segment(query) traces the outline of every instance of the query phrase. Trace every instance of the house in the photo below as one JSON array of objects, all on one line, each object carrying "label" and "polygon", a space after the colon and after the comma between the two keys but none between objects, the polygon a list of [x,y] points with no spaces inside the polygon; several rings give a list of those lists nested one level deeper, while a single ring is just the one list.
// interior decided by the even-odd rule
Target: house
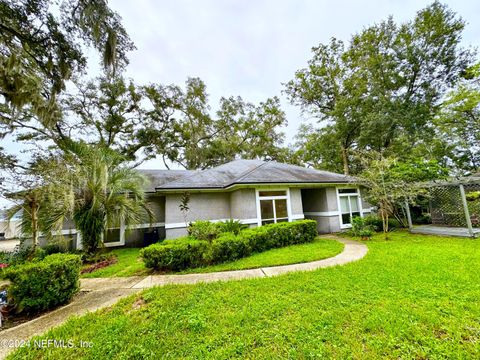
[{"label": "house", "polygon": [[0,240],[5,240],[17,238],[20,236],[20,221],[21,223],[19,216],[15,216],[9,221],[8,222],[7,217],[4,212],[0,211]]},{"label": "house", "polygon": [[[187,234],[187,223],[199,220],[221,221],[229,219],[235,219],[252,227],[272,223],[297,220],[306,218],[316,220],[319,233],[337,232],[350,227],[352,217],[361,216],[371,211],[370,207],[362,198],[360,188],[353,177],[320,170],[270,161],[250,160],[236,160],[217,167],[201,171],[179,170],[137,170],[148,177],[147,198],[154,215],[153,222],[146,218],[144,222],[127,229],[123,224],[108,230],[104,238],[105,247],[130,246],[144,246],[162,239],[173,239]],[[64,223],[61,233],[62,239],[71,248],[81,248],[81,238],[72,221]],[[179,207],[181,200],[185,193],[189,193],[188,212],[184,215]],[[40,245],[44,243],[46,239],[40,238]]]},{"label": "house", "polygon": [[[187,234],[187,222],[202,220],[220,221],[228,219],[235,219],[250,226],[260,226],[264,224],[308,218],[316,220],[319,233],[336,232],[351,226],[352,216],[360,216],[371,211],[370,206],[363,201],[359,187],[354,178],[339,174],[270,161],[250,160],[236,160],[217,167],[201,171],[175,170],[139,170],[151,181],[147,190],[150,205],[156,215],[152,227],[146,222],[126,232],[125,226],[110,230],[105,240],[105,246],[136,246],[162,238],[173,239]],[[188,211],[185,218],[179,207],[182,197],[185,193],[189,193]]]}]

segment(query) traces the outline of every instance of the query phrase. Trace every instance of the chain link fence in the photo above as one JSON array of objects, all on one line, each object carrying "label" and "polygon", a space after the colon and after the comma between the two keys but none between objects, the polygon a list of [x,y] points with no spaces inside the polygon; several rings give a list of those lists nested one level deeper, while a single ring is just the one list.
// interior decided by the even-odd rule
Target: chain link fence
[{"label": "chain link fence", "polygon": [[[429,188],[429,206],[432,224],[440,226],[461,227],[469,227],[468,220],[469,219],[473,227],[480,227],[480,183],[470,183],[460,184],[448,184],[434,185]],[[465,210],[464,201],[467,204],[468,214]],[[462,190],[462,185],[464,190],[465,200],[463,199]]]}]

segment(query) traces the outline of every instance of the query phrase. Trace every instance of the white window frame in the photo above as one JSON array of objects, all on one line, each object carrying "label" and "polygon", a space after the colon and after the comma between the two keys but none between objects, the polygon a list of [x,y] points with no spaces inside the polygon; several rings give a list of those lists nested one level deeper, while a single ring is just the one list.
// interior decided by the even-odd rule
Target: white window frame
[{"label": "white window frame", "polygon": [[[287,213],[288,217],[287,221],[290,222],[292,221],[292,217],[290,195],[290,188],[255,188],[256,196],[257,218],[257,225],[262,226],[261,208],[260,204],[260,200],[273,200],[273,205],[274,219],[264,219],[267,220],[274,220],[274,223],[277,223],[276,211],[275,204],[275,200],[286,200],[287,206]],[[260,196],[260,191],[285,191],[286,195],[272,196]],[[283,219],[285,218],[280,218]]]},{"label": "white window frame", "polygon": [[[349,187],[336,187],[336,189],[338,209],[340,228],[343,229],[350,228],[352,227],[351,223],[349,224],[343,224],[342,215],[341,203],[340,198],[342,197],[346,197],[349,199],[348,201],[350,212],[350,218],[352,218],[352,212],[350,204],[350,197],[354,196],[357,197],[357,202],[360,215],[361,217],[365,216],[363,214],[362,201],[361,196],[360,189],[361,188],[357,187],[347,186]],[[347,189],[356,190],[356,193],[341,193],[339,192],[343,189]]]}]

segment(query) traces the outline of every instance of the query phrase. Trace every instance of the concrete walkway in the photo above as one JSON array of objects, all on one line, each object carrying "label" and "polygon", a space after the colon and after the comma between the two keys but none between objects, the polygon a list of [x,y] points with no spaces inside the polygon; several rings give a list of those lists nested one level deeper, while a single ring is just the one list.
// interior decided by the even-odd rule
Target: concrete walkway
[{"label": "concrete walkway", "polygon": [[308,271],[340,265],[359,260],[367,254],[368,250],[366,245],[355,241],[339,238],[335,236],[321,236],[337,240],[345,245],[343,252],[331,258],[305,263],[246,270],[230,271],[200,274],[139,276],[119,278],[101,278],[81,279],[81,286],[82,294],[76,297],[70,304],[48,313],[34,320],[0,332],[0,358],[3,359],[13,348],[4,347],[5,340],[24,340],[43,333],[56,326],[60,325],[73,315],[78,316],[112,305],[122,298],[147,288],[172,284],[192,284],[202,282],[213,282],[246,279],[251,278],[262,278],[280,275],[291,272]]}]

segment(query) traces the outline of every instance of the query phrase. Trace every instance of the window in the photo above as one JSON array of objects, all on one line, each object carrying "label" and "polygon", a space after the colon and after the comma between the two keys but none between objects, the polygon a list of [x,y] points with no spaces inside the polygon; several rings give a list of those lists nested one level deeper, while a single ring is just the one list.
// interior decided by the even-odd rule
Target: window
[{"label": "window", "polygon": [[357,189],[353,188],[342,188],[338,189],[338,191],[340,194],[347,194],[351,193],[355,194],[357,193]]},{"label": "window", "polygon": [[340,208],[341,226],[344,227],[351,227],[352,218],[356,216],[361,216],[360,207],[360,200],[357,189],[338,189],[339,204]]},{"label": "window", "polygon": [[263,225],[272,223],[285,222],[289,221],[288,201],[287,190],[273,191],[262,191],[264,190],[258,192],[258,198],[260,214],[259,225]]}]

